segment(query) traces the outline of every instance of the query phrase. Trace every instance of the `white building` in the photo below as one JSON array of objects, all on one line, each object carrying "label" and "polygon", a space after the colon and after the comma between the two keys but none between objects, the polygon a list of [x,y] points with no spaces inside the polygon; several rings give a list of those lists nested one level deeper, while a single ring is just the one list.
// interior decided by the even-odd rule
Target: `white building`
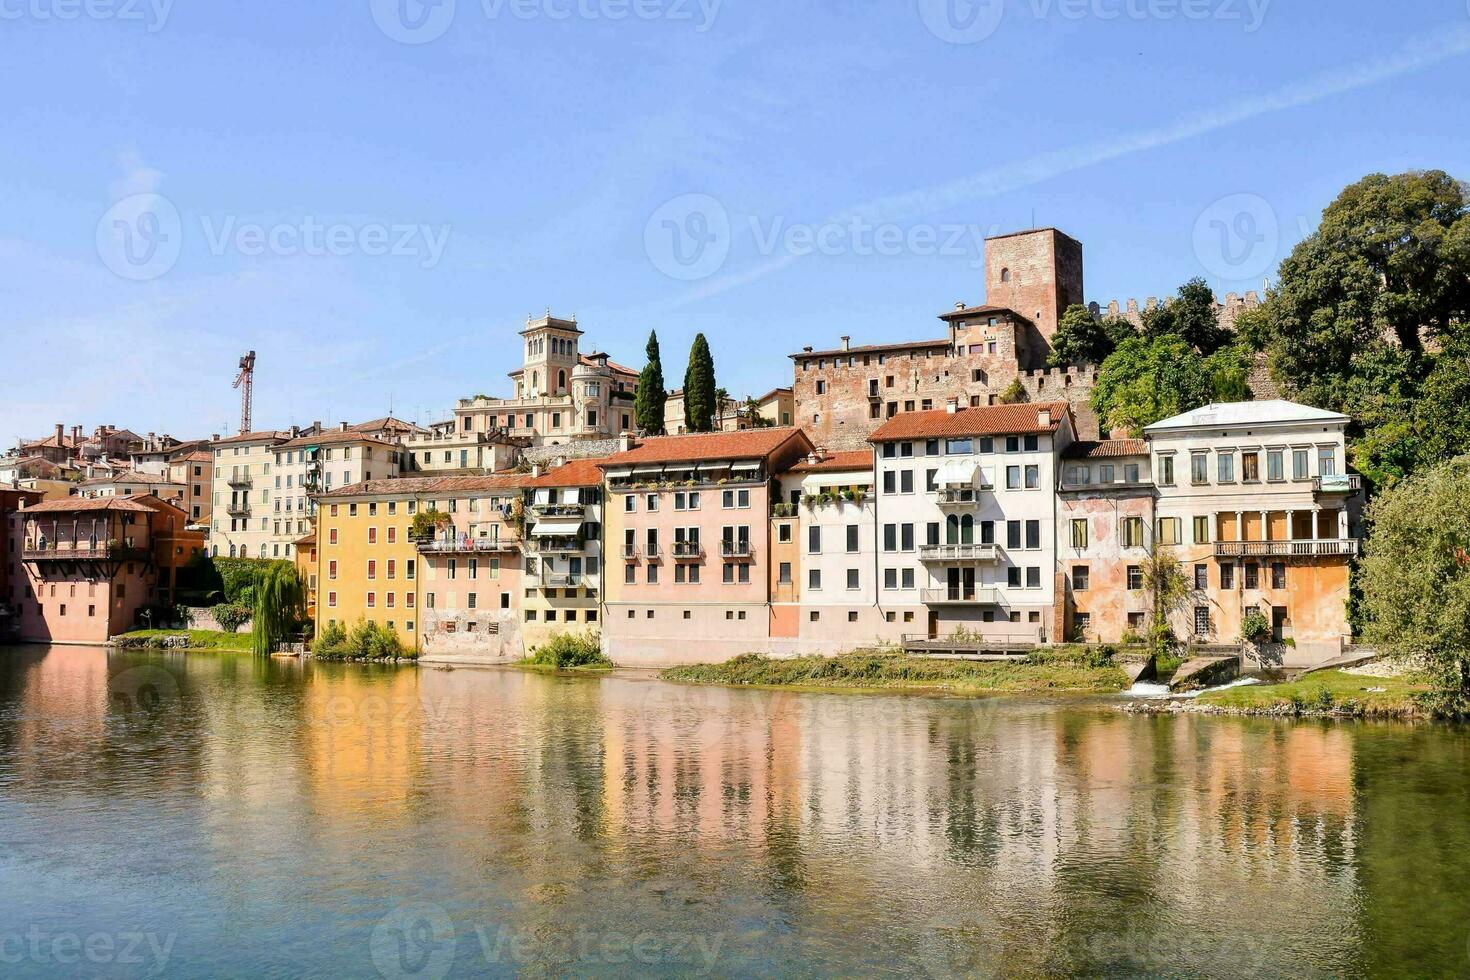
[{"label": "white building", "polygon": [[878,448],[875,518],[879,537],[879,599],[886,621],[907,624],[905,635],[947,636],[961,629],[997,638],[1051,639],[1057,561],[1055,532],[1057,467],[1060,454],[1075,437],[1071,415],[1066,402],[958,408],[953,401],[946,410],[900,414],[883,425],[868,440]]}]

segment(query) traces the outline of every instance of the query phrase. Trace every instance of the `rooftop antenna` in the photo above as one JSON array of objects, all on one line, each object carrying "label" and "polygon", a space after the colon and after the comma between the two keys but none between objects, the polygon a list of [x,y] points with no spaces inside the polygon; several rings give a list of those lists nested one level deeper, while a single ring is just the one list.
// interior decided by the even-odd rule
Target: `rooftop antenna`
[{"label": "rooftop antenna", "polygon": [[253,374],[256,358],[256,352],[252,350],[241,357],[239,363],[240,372],[234,382],[233,387],[241,390],[241,407],[240,434],[246,434],[251,431],[251,427],[253,400]]}]

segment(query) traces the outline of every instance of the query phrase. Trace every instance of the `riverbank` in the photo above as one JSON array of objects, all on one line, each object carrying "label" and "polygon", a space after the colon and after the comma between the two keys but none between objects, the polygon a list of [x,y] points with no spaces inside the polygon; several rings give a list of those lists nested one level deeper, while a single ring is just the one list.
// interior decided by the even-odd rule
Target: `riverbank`
[{"label": "riverbank", "polygon": [[1009,662],[984,662],[914,657],[891,653],[861,651],[830,658],[817,656],[778,660],[751,653],[723,663],[668,668],[660,672],[661,679],[678,682],[778,688],[850,690],[887,690],[960,694],[1021,693],[1115,693],[1124,690],[1130,682],[1122,667],[1090,651],[1063,649],[1041,652]]},{"label": "riverbank", "polygon": [[1287,682],[1243,685],[1209,691],[1192,698],[1149,699],[1128,702],[1122,710],[1138,713],[1190,713],[1294,717],[1415,719],[1432,717],[1420,698],[1431,690],[1429,684],[1415,674],[1384,675],[1350,670],[1319,671]]},{"label": "riverbank", "polygon": [[116,636],[111,644],[118,649],[152,650],[237,652],[253,652],[253,639],[250,633],[227,633],[219,631],[184,629],[152,629],[134,631]]}]

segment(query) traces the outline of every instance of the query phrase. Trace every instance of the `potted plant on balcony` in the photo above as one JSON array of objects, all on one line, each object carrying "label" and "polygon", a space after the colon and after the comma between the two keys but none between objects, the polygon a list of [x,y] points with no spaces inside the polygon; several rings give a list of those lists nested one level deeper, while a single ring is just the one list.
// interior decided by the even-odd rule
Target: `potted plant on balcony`
[{"label": "potted plant on balcony", "polygon": [[410,530],[410,536],[417,542],[425,542],[433,539],[439,528],[446,526],[451,522],[449,516],[441,511],[430,509],[415,514]]}]

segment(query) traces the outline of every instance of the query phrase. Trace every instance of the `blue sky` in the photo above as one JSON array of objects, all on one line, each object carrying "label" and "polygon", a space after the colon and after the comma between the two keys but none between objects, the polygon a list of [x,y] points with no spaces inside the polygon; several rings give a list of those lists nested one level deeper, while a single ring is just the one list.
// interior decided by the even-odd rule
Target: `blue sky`
[{"label": "blue sky", "polygon": [[977,237],[1037,225],[1056,225],[1084,242],[1088,299],[1162,296],[1197,274],[1221,291],[1257,288],[1340,188],[1368,172],[1437,167],[1470,179],[1470,7],[1465,0],[1418,0],[1411,4],[1282,0],[910,0],[906,2],[697,0],[324,0],[0,0],[0,80],[7,95],[0,151],[0,335],[5,338],[0,440],[45,432],[56,421],[198,436],[234,430],[239,400],[230,385],[239,353],[257,349],[257,427],[377,416],[441,419],[459,395],[506,393],[527,313],[576,314],[592,346],[638,368],[650,327],[662,338],[666,375],[677,382],[695,331],[707,333],[721,383],[739,395],[790,383],[789,353],[802,347],[929,337],[955,300],[982,300]]}]

